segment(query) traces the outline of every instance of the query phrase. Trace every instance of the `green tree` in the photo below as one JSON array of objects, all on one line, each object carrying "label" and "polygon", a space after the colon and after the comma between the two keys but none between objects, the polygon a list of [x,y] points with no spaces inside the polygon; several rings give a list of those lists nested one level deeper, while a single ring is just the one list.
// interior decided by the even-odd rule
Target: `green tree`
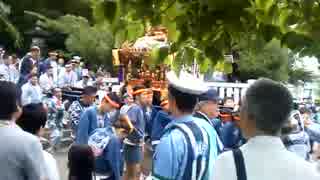
[{"label": "green tree", "polygon": [[78,53],[86,59],[88,63],[99,65],[106,65],[112,68],[111,53],[113,40],[112,35],[107,24],[104,26],[95,26],[87,28],[80,28],[77,33],[70,33],[65,43],[67,48],[70,52],[74,52]]},{"label": "green tree", "polygon": [[[10,13],[5,17],[11,21],[9,21],[13,28],[14,26],[16,31],[9,30],[13,32],[13,36],[8,36],[8,33],[4,35],[4,29],[9,26],[2,27],[0,24],[1,37],[1,41],[8,45],[6,48],[16,51],[20,51],[24,49],[28,49],[30,45],[30,37],[26,36],[25,33],[35,28],[37,19],[31,16],[26,16],[23,11],[31,11],[39,13],[47,17],[51,18],[56,19],[66,14],[72,14],[76,16],[80,16],[85,17],[91,21],[92,14],[89,0],[54,0],[56,1],[48,0],[24,0],[20,1],[12,0],[1,0],[0,3],[5,4],[10,7]],[[18,43],[20,45],[19,50],[13,45]],[[7,11],[0,10],[0,14]],[[7,37],[11,37],[10,39]]]},{"label": "green tree", "polygon": [[288,72],[289,72],[288,59],[288,49],[281,47],[280,41],[276,40],[272,40],[267,44],[259,50],[249,49],[245,49],[240,52],[239,68],[241,75],[241,80],[255,79],[259,77],[265,77],[270,78],[274,80],[281,81],[287,81],[289,77]]},{"label": "green tree", "polygon": [[[251,34],[268,42],[274,38],[280,39],[282,45],[284,45],[301,54],[313,54],[318,55],[318,51],[314,51],[320,47],[316,43],[320,38],[319,34],[320,18],[320,8],[318,0],[231,0],[227,1],[223,0],[203,0],[195,1],[173,0],[162,1],[154,0],[104,0],[103,7],[99,7],[102,13],[109,21],[117,22],[117,19],[129,16],[133,20],[142,20],[144,24],[150,23],[153,25],[165,25],[169,30],[169,39],[175,44],[171,50],[175,52],[183,49],[191,39],[204,54],[207,57],[214,61],[222,59],[224,55],[232,52],[239,42],[240,43],[244,34]],[[112,8],[114,11],[107,11]]]},{"label": "green tree", "polygon": [[21,45],[21,37],[20,33],[17,29],[12,23],[9,18],[10,12],[11,14],[11,10],[10,6],[9,6],[2,2],[0,2],[0,32],[7,33],[11,36],[11,38],[13,41],[15,46],[18,47]]},{"label": "green tree", "polygon": [[[291,51],[286,47],[282,47],[279,40],[274,39],[265,45],[258,40],[247,40],[241,43],[240,59],[238,61],[241,79],[243,81],[250,79],[256,79],[260,77],[266,77],[275,80],[279,81],[288,82],[292,84],[296,84],[300,81],[308,82],[312,81],[315,77],[312,72],[308,71],[303,68],[299,68],[295,67],[296,62],[302,59],[295,53]],[[245,48],[248,44],[256,44],[256,48]]]},{"label": "green tree", "polygon": [[306,70],[302,67],[296,67],[296,63],[303,60],[301,58],[298,54],[293,53],[295,52],[290,51],[288,56],[289,58],[289,77],[288,82],[292,84],[298,84],[300,80],[301,81],[306,82],[310,82],[316,79],[317,77],[310,71]]},{"label": "green tree", "polygon": [[90,64],[107,65],[112,66],[111,53],[113,42],[113,38],[112,34],[110,30],[110,26],[108,23],[102,24],[97,24],[92,26],[86,18],[72,15],[68,15],[62,16],[55,20],[46,17],[40,14],[33,12],[26,11],[26,14],[31,15],[40,19],[39,25],[49,30],[66,34],[67,36],[65,43],[67,50],[71,52],[80,54],[88,62],[92,63]]}]

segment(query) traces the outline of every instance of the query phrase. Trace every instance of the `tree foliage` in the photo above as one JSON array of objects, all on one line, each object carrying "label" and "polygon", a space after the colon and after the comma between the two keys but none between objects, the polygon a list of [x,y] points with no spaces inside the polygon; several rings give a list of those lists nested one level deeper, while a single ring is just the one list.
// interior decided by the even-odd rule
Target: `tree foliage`
[{"label": "tree foliage", "polygon": [[84,57],[86,61],[92,64],[97,64],[101,65],[103,64],[107,65],[111,65],[111,53],[113,41],[113,37],[108,23],[102,24],[97,24],[92,26],[86,18],[78,16],[70,15],[61,16],[56,20],[50,19],[40,14],[33,12],[26,11],[26,15],[27,14],[34,16],[41,20],[38,25],[50,30],[66,34],[67,38],[65,42],[66,48],[71,52],[76,53]]},{"label": "tree foliage", "polygon": [[[256,79],[260,77],[265,77],[270,78],[274,80],[286,82],[293,84],[297,84],[299,81],[308,82],[312,81],[315,77],[313,73],[303,68],[298,68],[294,65],[302,59],[292,51],[285,47],[281,47],[280,41],[275,39],[274,39],[265,45],[259,43],[259,40],[250,41],[248,40],[241,43],[240,50],[240,58],[238,62],[239,66],[240,74],[240,78],[243,82],[249,79]],[[256,48],[245,48],[248,43],[256,44]]]},{"label": "tree foliage", "polygon": [[[35,28],[37,19],[31,16],[26,16],[23,11],[31,11],[39,13],[47,17],[55,19],[66,14],[72,14],[76,16],[80,16],[85,17],[90,20],[91,16],[91,9],[89,5],[89,0],[50,0],[23,0],[19,1],[13,0],[1,0],[0,3],[4,4],[10,8],[10,13],[5,16],[1,15],[4,12],[1,6],[0,10],[1,18],[6,17],[6,22],[10,23],[9,25],[3,26],[1,21],[0,29],[1,35],[1,43],[5,44],[7,49],[15,50],[15,52],[23,50],[29,49],[31,37],[28,37],[25,33]],[[17,45],[20,47],[17,49]]]},{"label": "tree foliage", "polygon": [[281,44],[301,54],[310,54],[319,55],[317,42],[320,38],[319,34],[320,30],[320,8],[318,0],[231,0],[227,1],[223,0],[193,0],[189,1],[181,0],[170,0],[166,1],[150,0],[105,0],[100,12],[105,12],[104,16],[107,16],[110,21],[115,21],[129,16],[134,21],[143,20],[144,24],[150,23],[153,25],[165,25],[169,30],[169,38],[174,44],[172,50],[174,52],[181,50],[188,45],[190,40],[202,51],[204,55],[202,61],[208,58],[214,61],[222,59],[224,54],[228,54],[232,52],[241,41],[244,34],[251,34],[257,38],[265,40],[264,44],[275,38],[279,39]]},{"label": "tree foliage", "polygon": [[297,84],[301,81],[306,82],[310,82],[317,78],[315,74],[312,72],[302,67],[297,67],[297,63],[302,63],[300,62],[304,60],[298,55],[291,51],[290,50],[288,55],[289,59],[289,73],[288,71],[289,77],[288,82],[292,84]]},{"label": "tree foliage", "polygon": [[260,49],[259,50],[249,49],[245,49],[240,52],[239,69],[241,73],[241,79],[244,80],[251,79],[255,79],[259,77],[265,77],[270,78],[274,80],[281,81],[287,81],[289,77],[288,72],[289,68],[288,63],[288,48],[282,48],[279,40],[273,40]]},{"label": "tree foliage", "polygon": [[9,18],[10,12],[11,14],[11,10],[10,6],[9,6],[2,2],[0,2],[0,32],[5,32],[10,34],[11,38],[14,42],[14,44],[17,48],[18,47],[21,45],[21,37],[20,33],[12,23]]},{"label": "tree foliage", "polygon": [[[283,47],[287,47],[302,56],[313,55],[320,57],[320,46],[318,42],[320,38],[320,9],[319,0],[196,0],[167,0],[163,1],[155,0],[61,0],[54,1],[44,0],[25,0],[17,2],[16,0],[3,0],[7,5],[14,6],[10,18],[11,22],[16,25],[21,32],[33,27],[38,17],[24,15],[25,10],[33,11],[45,15],[41,19],[47,23],[42,25],[68,35],[67,46],[69,50],[85,51],[90,39],[88,33],[93,33],[92,38],[96,39],[94,44],[101,44],[103,50],[119,47],[124,41],[133,41],[144,33],[150,26],[163,25],[168,28],[171,45],[169,52],[175,53],[176,57],[172,67],[176,69],[184,65],[191,65],[195,59],[200,65],[200,70],[205,73],[209,68],[221,66],[224,55],[241,53],[241,59],[261,60],[266,53],[259,54],[257,50],[268,51],[268,43],[273,39],[278,39]],[[154,57],[162,57],[157,61],[173,62],[168,58],[163,56],[164,50],[154,50]],[[284,65],[271,60],[263,64],[281,69]],[[282,77],[278,75],[269,75],[275,79],[287,79],[286,75]],[[85,43],[81,49],[77,43]],[[73,18],[69,18],[67,14],[72,14]],[[43,20],[47,16],[51,21]],[[98,35],[97,30],[104,31]],[[265,58],[273,58],[269,55]],[[244,57],[246,53],[249,57]],[[101,42],[98,38],[102,38]]]}]

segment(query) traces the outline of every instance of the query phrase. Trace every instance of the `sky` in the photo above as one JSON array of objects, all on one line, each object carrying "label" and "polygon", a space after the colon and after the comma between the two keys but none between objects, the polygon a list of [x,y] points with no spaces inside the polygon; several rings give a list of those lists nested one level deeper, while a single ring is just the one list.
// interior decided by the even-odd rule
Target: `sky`
[{"label": "sky", "polygon": [[300,62],[296,62],[296,67],[303,68],[312,72],[315,74],[316,74],[320,75],[319,67],[320,65],[317,58],[313,57],[303,57],[301,61]]}]

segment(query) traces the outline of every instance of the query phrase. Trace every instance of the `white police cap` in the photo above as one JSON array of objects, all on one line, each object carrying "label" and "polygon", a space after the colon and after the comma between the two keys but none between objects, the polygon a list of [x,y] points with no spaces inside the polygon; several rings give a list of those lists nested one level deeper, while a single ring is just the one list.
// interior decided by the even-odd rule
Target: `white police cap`
[{"label": "white police cap", "polygon": [[179,79],[175,73],[176,72],[171,71],[166,74],[166,75],[169,85],[170,85],[179,91],[181,91],[181,92],[193,95],[200,95],[204,93],[209,89],[203,81],[199,79],[188,73],[184,73],[180,75],[180,77]]}]

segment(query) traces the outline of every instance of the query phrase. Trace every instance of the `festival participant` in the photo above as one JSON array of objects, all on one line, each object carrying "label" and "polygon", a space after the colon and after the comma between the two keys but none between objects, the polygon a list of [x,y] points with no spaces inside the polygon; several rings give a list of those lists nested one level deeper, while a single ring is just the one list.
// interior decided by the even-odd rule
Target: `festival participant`
[{"label": "festival participant", "polygon": [[121,107],[128,106],[129,106],[133,104],[134,102],[133,96],[131,94],[127,93],[126,92],[123,96],[124,106]]},{"label": "festival participant", "polygon": [[77,132],[76,143],[81,144],[87,144],[88,142],[89,137],[95,129],[100,128],[105,128],[110,131],[112,131],[112,124],[110,115],[107,113],[109,113],[117,109],[120,109],[120,103],[121,103],[120,99],[116,94],[112,93],[110,93],[104,97],[99,106],[93,106],[84,111],[83,115],[81,115],[81,116]]},{"label": "festival participant", "polygon": [[143,113],[143,108],[147,105],[148,101],[148,95],[150,91],[143,86],[137,86],[133,88],[133,97],[135,102],[130,107],[125,114],[126,114],[128,119],[132,124],[133,128],[126,139],[124,141],[124,156],[127,169],[125,175],[124,179],[129,180],[137,180],[140,178],[141,168],[141,164],[143,160],[143,151],[142,153],[145,130],[145,121]]},{"label": "festival participant", "polygon": [[[25,131],[38,137],[40,142],[40,139],[43,135],[43,131],[46,124],[47,118],[47,113],[43,106],[39,104],[30,104],[28,105],[23,107],[23,112],[21,116],[17,121],[17,125],[23,129]],[[46,177],[46,180],[59,180],[59,174],[56,161],[52,155],[44,150],[42,150],[44,158],[45,172],[44,176]]]},{"label": "festival participant", "polygon": [[93,149],[94,154],[96,158],[95,164],[96,164],[95,172],[98,174],[103,176],[111,172],[112,179],[117,180],[121,180],[121,169],[122,165],[121,160],[121,144],[120,140],[116,135],[112,128],[112,119],[114,118],[110,113],[116,110],[120,109],[120,99],[115,93],[110,93],[104,97],[99,106],[94,106],[86,110],[81,117],[77,134],[76,141],[77,144],[89,144]]},{"label": "festival participant", "polygon": [[82,75],[82,79],[78,81],[75,85],[75,87],[79,88],[83,88],[87,86],[92,86],[93,84],[90,77],[88,70],[89,69],[85,69],[84,71],[83,69]]},{"label": "festival participant", "polygon": [[42,102],[42,100],[43,96],[42,91],[38,83],[38,78],[36,74],[32,74],[29,79],[29,82],[23,85],[22,88],[21,102],[23,106],[27,105],[28,104],[38,104]]},{"label": "festival participant", "polygon": [[5,50],[3,46],[1,44],[0,47],[0,64],[4,63],[3,62],[3,57],[5,53]]},{"label": "festival participant", "polygon": [[59,87],[63,88],[68,87],[74,87],[77,81],[77,74],[72,70],[72,66],[71,64],[67,64],[66,66],[65,64],[65,71],[63,72],[61,72],[59,79]]},{"label": "festival participant", "polygon": [[220,108],[220,115],[219,117],[222,123],[220,128],[217,129],[221,140],[224,146],[224,150],[236,149],[243,145],[246,141],[242,134],[242,133],[239,127],[240,118],[233,115],[237,113],[234,111],[235,107],[234,103],[233,98],[227,96],[224,100],[224,104],[222,108]]},{"label": "festival participant", "polygon": [[53,67],[49,66],[47,68],[46,66],[46,70],[45,73],[40,76],[39,83],[41,88],[43,92],[48,92],[56,86],[54,80],[54,78]]},{"label": "festival participant", "polygon": [[312,164],[297,156],[291,152],[287,151],[279,136],[281,135],[281,129],[288,118],[293,106],[292,96],[288,89],[281,84],[268,79],[259,79],[248,88],[242,102],[240,113],[241,121],[240,126],[248,142],[240,148],[235,150],[226,152],[219,156],[214,167],[214,179],[225,180],[235,180],[239,179],[244,180],[248,179],[271,180],[300,180],[302,179],[315,180],[320,178]]},{"label": "festival participant", "polygon": [[38,66],[38,62],[40,58],[40,48],[37,46],[32,46],[30,50],[30,55],[27,54],[22,60],[20,64],[19,71],[20,69],[20,75],[18,83],[19,88],[20,87],[23,87],[21,86],[28,82],[28,79],[33,69],[33,68]]},{"label": "festival participant", "polygon": [[197,101],[197,96],[207,91],[206,87],[199,79],[195,79],[192,75],[187,74],[180,79],[172,71],[166,74],[169,84],[168,90],[169,92],[169,106],[173,120],[166,127],[159,143],[156,148],[153,160],[153,164],[152,177],[155,179],[172,179],[179,180],[202,179],[209,180],[213,179],[213,174],[212,169],[218,154],[217,143],[217,136],[212,126],[207,121],[193,117],[192,114]]},{"label": "festival participant", "polygon": [[168,99],[163,99],[163,100],[160,105],[160,109],[157,111],[155,116],[153,119],[152,124],[151,139],[151,143],[153,147],[154,151],[155,150],[157,145],[160,143],[160,139],[163,132],[163,131],[168,124],[172,121],[172,117],[170,117],[170,115],[169,104]]},{"label": "festival participant", "polygon": [[97,90],[96,88],[91,86],[88,86],[84,88],[81,96],[80,101],[74,101],[70,106],[68,110],[69,118],[70,116],[71,126],[74,132],[72,133],[76,134],[78,126],[80,119],[80,117],[85,110],[94,104],[96,97]]},{"label": "festival participant", "polygon": [[[101,120],[102,116],[98,114],[91,114],[90,118],[84,120],[89,122],[89,134],[88,143],[93,149],[94,153],[96,157],[96,168],[95,172],[100,176],[107,178],[107,177],[114,180],[120,180],[122,171],[122,160],[121,147],[122,149],[121,137],[119,138],[113,130],[111,126],[115,123],[115,119],[118,120],[117,115],[120,108],[120,98],[114,93],[108,93],[102,101],[100,107],[96,110],[105,112],[104,117],[104,121]],[[81,129],[83,120],[81,118],[79,129]],[[83,117],[87,116],[85,112]],[[115,114],[112,112],[116,112]],[[94,118],[96,115],[96,119]]]},{"label": "festival participant", "polygon": [[57,78],[57,82],[59,80],[60,74],[64,73],[65,69],[64,65],[65,67],[65,62],[63,57],[59,57],[57,63],[57,72],[56,76]]},{"label": "festival participant", "polygon": [[231,97],[225,97],[224,102],[224,107],[229,108],[231,108],[233,110],[235,107],[235,103],[233,98]]},{"label": "festival participant", "polygon": [[49,57],[42,62],[39,68],[39,70],[40,74],[41,74],[45,73],[48,68],[51,67],[53,68],[54,74],[57,74],[57,59],[58,53],[54,51],[51,51],[47,54],[49,54]]},{"label": "festival participant", "polygon": [[16,69],[12,66],[11,67],[12,63],[11,58],[10,56],[4,55],[3,58],[3,62],[5,63],[1,64],[0,65],[0,74],[3,78],[3,80],[8,81],[15,83],[17,82],[17,73]]},{"label": "festival participant", "polygon": [[[149,120],[147,117],[146,120],[146,134],[148,134],[150,136],[150,141],[152,141],[151,139],[152,139],[151,137],[153,133],[154,128],[153,127],[155,119],[156,116],[159,111],[162,110],[161,103],[161,98],[167,98],[167,96],[163,96],[165,91],[160,91],[162,90],[153,88],[153,93],[152,101],[151,112],[149,116]],[[149,100],[149,104],[151,99],[151,95],[150,93]],[[147,143],[148,141],[149,139],[147,139]],[[151,143],[152,145],[152,142]]]},{"label": "festival participant", "polygon": [[43,180],[42,178],[44,161],[41,144],[38,138],[24,131],[17,126],[14,122],[21,116],[21,110],[18,106],[17,103],[19,99],[19,95],[17,87],[12,82],[0,81],[0,97],[1,101],[0,122],[0,142],[1,146],[0,151],[0,180]]},{"label": "festival participant", "polygon": [[73,59],[71,61],[72,66],[72,70],[76,73],[77,77],[77,81],[79,81],[81,79],[82,75],[82,67],[80,65],[81,57],[79,56],[73,56]]},{"label": "festival participant", "polygon": [[143,111],[146,125],[145,130],[147,140],[151,139],[150,138],[152,126],[151,118],[153,109],[153,98],[154,94],[151,88],[150,87],[146,93],[146,104],[143,108]]},{"label": "festival participant", "polygon": [[62,101],[62,92],[60,88],[55,88],[51,91],[53,91],[53,96],[46,101],[46,105],[48,110],[48,120],[46,126],[50,131],[50,141],[54,150],[57,150],[60,143],[61,137],[62,136],[61,131],[63,127],[63,118],[65,109],[64,105]]},{"label": "festival participant", "polygon": [[20,60],[16,54],[13,54],[11,55],[12,65],[18,72],[19,74],[19,68]]},{"label": "festival participant", "polygon": [[105,82],[104,81],[104,74],[101,72],[97,72],[95,76],[96,76],[95,80],[94,85],[98,90],[103,90]]}]

